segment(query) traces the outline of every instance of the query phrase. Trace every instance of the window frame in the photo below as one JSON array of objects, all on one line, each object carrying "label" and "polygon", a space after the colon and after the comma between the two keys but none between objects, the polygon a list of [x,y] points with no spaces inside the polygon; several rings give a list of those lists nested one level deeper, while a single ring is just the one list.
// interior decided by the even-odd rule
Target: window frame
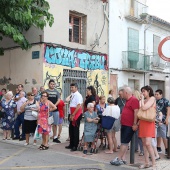
[{"label": "window frame", "polygon": [[[72,27],[71,40],[71,41],[70,40],[70,32],[69,33],[69,42],[73,42],[76,43],[82,44],[82,17],[71,13],[69,15],[69,27],[71,26]],[[79,37],[79,41],[75,41],[74,36],[74,26],[78,26],[78,25],[74,24],[74,18],[78,19],[77,18],[79,19],[79,34],[78,37]],[[70,20],[70,16],[71,18],[71,23]],[[69,29],[69,31],[70,31],[70,27]]]}]

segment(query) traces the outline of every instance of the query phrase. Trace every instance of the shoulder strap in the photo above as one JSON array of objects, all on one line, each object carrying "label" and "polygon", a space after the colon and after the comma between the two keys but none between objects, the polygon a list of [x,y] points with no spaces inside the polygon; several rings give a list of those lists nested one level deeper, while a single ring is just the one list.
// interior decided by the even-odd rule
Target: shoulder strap
[{"label": "shoulder strap", "polygon": [[50,111],[49,102],[48,100],[48,117],[50,117],[49,111],[50,113],[49,109]]}]

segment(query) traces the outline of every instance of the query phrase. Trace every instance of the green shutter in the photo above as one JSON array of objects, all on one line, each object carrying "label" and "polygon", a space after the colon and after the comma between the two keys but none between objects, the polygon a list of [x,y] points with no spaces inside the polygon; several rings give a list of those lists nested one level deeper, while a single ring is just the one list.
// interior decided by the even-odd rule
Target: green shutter
[{"label": "green shutter", "polygon": [[137,68],[137,64],[139,60],[139,31],[134,29],[128,28],[128,55],[129,67],[135,69]]},{"label": "green shutter", "polygon": [[134,29],[128,28],[128,51],[133,51],[138,53],[139,51],[139,31]]},{"label": "green shutter", "polygon": [[159,64],[160,62],[160,58],[158,54],[158,48],[160,41],[160,37],[159,36],[153,35],[153,58],[154,64]]}]

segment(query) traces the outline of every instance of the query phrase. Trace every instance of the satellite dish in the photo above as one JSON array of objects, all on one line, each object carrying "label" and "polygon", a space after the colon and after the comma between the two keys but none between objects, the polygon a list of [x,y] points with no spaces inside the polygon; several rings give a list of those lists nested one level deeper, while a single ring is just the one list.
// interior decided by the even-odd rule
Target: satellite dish
[{"label": "satellite dish", "polygon": [[97,32],[95,35],[95,43],[94,41],[95,45],[99,46],[99,38]]}]

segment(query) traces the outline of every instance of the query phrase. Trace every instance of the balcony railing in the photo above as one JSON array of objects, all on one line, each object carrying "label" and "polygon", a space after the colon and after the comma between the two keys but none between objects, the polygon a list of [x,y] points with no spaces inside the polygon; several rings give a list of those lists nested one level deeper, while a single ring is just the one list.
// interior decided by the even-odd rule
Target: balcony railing
[{"label": "balcony railing", "polygon": [[142,22],[140,23],[144,22],[145,17],[147,16],[148,10],[148,6],[145,6],[147,5],[141,3],[136,0],[129,0],[128,3],[129,1],[128,7],[126,12],[126,16],[125,17],[129,19],[133,20],[137,22]]},{"label": "balcony railing", "polygon": [[166,61],[162,60],[158,55],[155,55],[151,56],[151,69],[158,69],[162,70],[166,69],[167,64]]},{"label": "balcony railing", "polygon": [[150,68],[150,56],[139,53],[131,51],[123,51],[122,54],[122,68],[128,70],[144,71],[148,71]]}]

